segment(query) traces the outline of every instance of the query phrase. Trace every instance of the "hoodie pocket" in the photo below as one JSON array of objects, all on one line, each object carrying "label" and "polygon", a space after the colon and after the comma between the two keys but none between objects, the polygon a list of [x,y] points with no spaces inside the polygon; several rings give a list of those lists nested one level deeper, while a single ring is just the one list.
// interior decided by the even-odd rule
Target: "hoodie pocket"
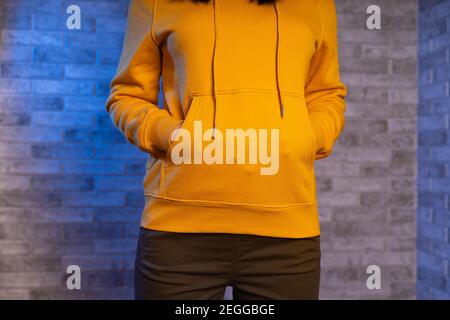
[{"label": "hoodie pocket", "polygon": [[193,129],[193,122],[197,113],[199,109],[197,106],[198,100],[199,100],[197,96],[193,96],[191,100],[190,101],[188,111],[184,120],[180,128],[177,133],[173,138],[173,142],[171,142],[168,149],[166,153],[165,160],[166,162],[171,161],[171,157],[173,148],[178,144],[178,140],[180,140],[180,134],[182,137],[182,132],[189,132],[191,133]]},{"label": "hoodie pocket", "polygon": [[280,117],[277,95],[271,92],[266,93],[249,91],[240,91],[231,93],[217,95],[216,124],[216,136],[214,140],[210,140],[213,120],[213,97],[209,95],[195,95],[186,118],[180,130],[171,145],[163,162],[162,173],[161,196],[171,199],[210,203],[273,207],[281,207],[293,205],[308,205],[315,202],[315,183],[312,169],[315,151],[315,139],[303,97],[291,95],[284,96],[285,107],[284,118]]},{"label": "hoodie pocket", "polygon": [[311,145],[310,150],[310,165],[311,169],[314,169],[314,165],[317,147],[317,142],[316,137],[309,114],[307,110],[306,103],[303,99],[301,102],[302,106],[301,106],[306,112],[305,119],[306,117],[306,124],[309,131]]}]

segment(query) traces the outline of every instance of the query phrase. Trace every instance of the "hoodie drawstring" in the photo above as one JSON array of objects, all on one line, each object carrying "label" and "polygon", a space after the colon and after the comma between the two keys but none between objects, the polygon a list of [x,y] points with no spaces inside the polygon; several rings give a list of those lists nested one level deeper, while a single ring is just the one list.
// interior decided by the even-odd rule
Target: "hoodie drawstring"
[{"label": "hoodie drawstring", "polygon": [[[217,43],[217,29],[216,14],[217,16],[216,0],[212,0],[213,10],[213,18],[214,40],[213,46],[212,69],[212,79],[213,101],[213,108],[212,139],[215,139],[216,120],[217,108],[216,84],[215,73],[216,41]],[[275,0],[273,3],[276,17],[276,54],[275,71],[277,92],[279,104],[280,116],[282,119],[284,116],[284,106],[280,87],[279,74],[279,68],[280,34],[279,7],[278,0]]]},{"label": "hoodie drawstring", "polygon": [[213,6],[213,17],[214,39],[213,49],[212,68],[212,79],[213,101],[213,110],[212,137],[213,141],[215,138],[216,121],[217,105],[216,89],[215,70],[215,61],[216,51],[217,33],[216,16],[217,12],[216,7],[216,0],[212,0]]},{"label": "hoodie drawstring", "polygon": [[284,116],[284,106],[280,87],[279,74],[279,58],[280,44],[279,46],[280,40],[280,32],[279,11],[278,0],[273,1],[276,17],[276,63],[275,61],[276,69],[276,82],[278,98],[280,111],[280,117],[283,118]]}]

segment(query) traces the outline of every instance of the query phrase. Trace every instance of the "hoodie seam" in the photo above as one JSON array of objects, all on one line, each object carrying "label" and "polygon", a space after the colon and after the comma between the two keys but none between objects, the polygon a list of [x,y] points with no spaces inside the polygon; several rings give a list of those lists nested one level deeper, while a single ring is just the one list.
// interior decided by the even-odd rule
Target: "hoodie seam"
[{"label": "hoodie seam", "polygon": [[[276,95],[277,94],[276,90],[266,89],[248,88],[250,89],[231,89],[217,90],[214,92],[218,95],[236,94],[239,93],[261,93],[265,94]],[[192,96],[210,96],[214,94],[213,92],[209,91],[193,91],[191,92]],[[290,91],[282,91],[284,90],[280,91],[285,95],[297,97],[304,97],[306,96],[302,93]]]},{"label": "hoodie seam", "polygon": [[261,205],[249,203],[234,203],[219,201],[204,200],[190,199],[184,199],[174,198],[160,195],[154,193],[144,192],[144,195],[173,202],[177,202],[184,203],[194,206],[198,205],[207,205],[230,206],[238,207],[261,208],[272,209],[276,210],[279,209],[283,209],[295,207],[308,207],[317,204],[317,201],[306,202],[300,203],[295,203],[284,205]]},{"label": "hoodie seam", "polygon": [[161,46],[161,44],[157,39],[155,33],[155,28],[156,14],[157,4],[157,0],[154,0],[153,5],[152,20],[150,32],[151,38],[154,43],[158,46]]},{"label": "hoodie seam", "polygon": [[319,4],[318,5],[319,14],[321,25],[321,29],[320,44],[318,48],[318,49],[323,46],[322,45],[324,41],[324,25],[322,9],[322,5],[324,0],[318,0]]}]

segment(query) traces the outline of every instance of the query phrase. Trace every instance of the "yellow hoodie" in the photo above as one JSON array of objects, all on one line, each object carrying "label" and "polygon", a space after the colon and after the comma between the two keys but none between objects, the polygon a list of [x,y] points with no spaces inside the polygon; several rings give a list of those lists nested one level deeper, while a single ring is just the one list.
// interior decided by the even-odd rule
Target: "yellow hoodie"
[{"label": "yellow hoodie", "polygon": [[[149,154],[143,185],[146,200],[141,222],[142,227],[158,230],[178,232],[204,232],[250,234],[275,237],[296,238],[320,235],[316,195],[314,160],[328,157],[344,125],[346,87],[339,79],[336,12],[333,0],[282,0],[262,5],[245,0],[212,0],[207,3],[166,0],[133,0],[128,12],[128,23],[123,50],[117,73],[111,83],[111,91],[105,107],[115,124],[130,142]],[[159,79],[162,78],[163,108],[158,108]]]}]

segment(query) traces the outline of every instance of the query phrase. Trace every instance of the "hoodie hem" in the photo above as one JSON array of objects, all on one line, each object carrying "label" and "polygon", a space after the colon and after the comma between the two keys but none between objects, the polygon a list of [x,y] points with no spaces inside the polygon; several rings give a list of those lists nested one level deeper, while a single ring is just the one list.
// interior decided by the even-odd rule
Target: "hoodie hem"
[{"label": "hoodie hem", "polygon": [[[194,90],[191,92],[192,96],[211,96],[215,94],[218,95],[236,94],[241,93],[251,93],[275,95],[278,93],[275,89],[252,88],[241,88],[239,89],[216,89],[215,93],[212,91],[204,91]],[[299,98],[304,98],[305,96],[303,93],[285,90],[281,90],[282,95],[291,96]]]},{"label": "hoodie hem", "polygon": [[142,215],[141,226],[148,229],[171,232],[200,233],[222,233],[247,234],[272,237],[291,238],[306,238],[320,235],[320,229],[317,202],[280,206],[267,206],[239,204],[231,204],[219,202],[180,200],[166,198],[151,194],[146,194],[146,204]]}]

